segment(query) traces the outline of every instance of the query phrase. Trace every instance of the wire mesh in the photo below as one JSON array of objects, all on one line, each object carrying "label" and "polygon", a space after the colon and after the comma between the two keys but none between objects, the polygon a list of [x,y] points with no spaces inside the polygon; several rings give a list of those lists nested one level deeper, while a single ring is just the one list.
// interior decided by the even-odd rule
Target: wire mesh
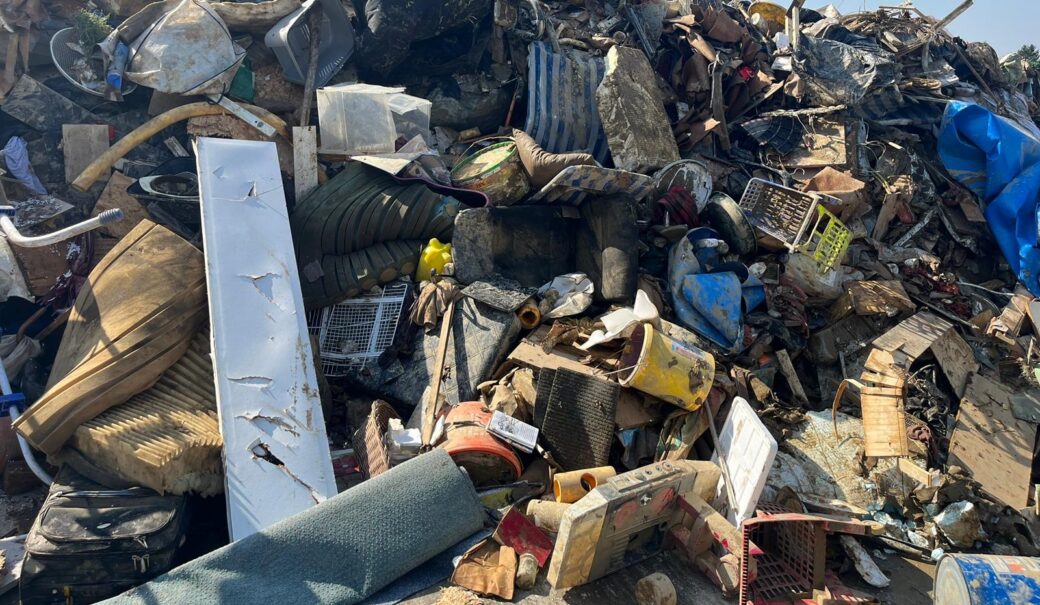
[{"label": "wire mesh", "polygon": [[392,344],[408,290],[408,282],[395,282],[382,288],[380,293],[350,299],[329,307],[312,311],[308,315],[308,325],[310,333],[317,338],[323,372],[326,377],[338,377],[363,368],[380,355]]},{"label": "wire mesh", "polygon": [[814,196],[760,179],[755,178],[750,180],[739,203],[740,208],[745,212],[753,226],[768,235],[780,241],[792,251],[801,243],[801,238],[813,216],[813,210],[818,202]]}]

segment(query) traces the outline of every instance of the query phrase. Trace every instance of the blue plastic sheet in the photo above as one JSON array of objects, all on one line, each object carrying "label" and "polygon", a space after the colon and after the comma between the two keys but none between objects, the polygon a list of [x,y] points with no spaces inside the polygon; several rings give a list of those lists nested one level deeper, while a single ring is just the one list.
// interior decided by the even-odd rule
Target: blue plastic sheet
[{"label": "blue plastic sheet", "polygon": [[1034,295],[1040,296],[1040,247],[1038,243],[1038,201],[1040,197],[1040,140],[1008,119],[1001,117],[978,105],[951,101],[945,112],[939,137],[939,154],[946,168],[955,178],[981,198],[987,205],[984,213],[991,230],[1009,264],[1025,287]]}]

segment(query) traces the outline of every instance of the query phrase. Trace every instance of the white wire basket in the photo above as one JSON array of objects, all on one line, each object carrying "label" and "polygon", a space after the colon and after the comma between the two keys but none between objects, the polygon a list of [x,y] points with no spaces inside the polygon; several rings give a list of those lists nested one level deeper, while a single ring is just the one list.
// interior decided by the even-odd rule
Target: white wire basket
[{"label": "white wire basket", "polygon": [[309,312],[307,319],[310,333],[317,338],[323,372],[326,377],[340,377],[361,369],[377,358],[392,344],[402,313],[409,286],[409,282],[397,281],[383,287],[379,293],[366,295],[344,301],[338,304]]}]

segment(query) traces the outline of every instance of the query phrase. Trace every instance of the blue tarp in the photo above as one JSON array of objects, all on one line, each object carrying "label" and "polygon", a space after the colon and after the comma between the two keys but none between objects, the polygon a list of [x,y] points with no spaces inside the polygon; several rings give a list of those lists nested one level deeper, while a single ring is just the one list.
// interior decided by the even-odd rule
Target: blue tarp
[{"label": "blue tarp", "polygon": [[950,102],[945,112],[939,137],[939,154],[947,170],[959,181],[986,202],[985,216],[992,232],[1012,269],[1033,295],[1040,296],[1040,246],[1038,242],[1038,202],[1040,198],[1040,140],[1010,120],[999,116],[980,106],[961,102]]}]

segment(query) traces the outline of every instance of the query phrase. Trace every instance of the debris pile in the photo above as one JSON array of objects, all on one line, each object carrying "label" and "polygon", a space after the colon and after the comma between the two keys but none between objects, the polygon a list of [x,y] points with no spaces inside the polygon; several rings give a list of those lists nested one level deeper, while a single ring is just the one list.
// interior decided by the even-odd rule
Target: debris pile
[{"label": "debris pile", "polygon": [[962,603],[968,591],[1035,592],[1040,561],[1040,259],[1036,215],[1040,192],[1040,83],[1033,65],[947,33],[973,0],[932,17],[910,4],[857,13],[755,2],[287,0],[244,2],[95,0],[86,3],[33,0],[0,4],[8,50],[0,85],[0,142],[8,175],[0,184],[0,464],[6,494],[35,493],[44,501],[26,535],[0,540],[0,591],[17,587],[23,603],[284,602],[397,603],[428,589],[441,603],[540,602],[548,590],[587,590],[645,603],[927,603],[926,589],[899,571],[913,565],[933,576],[935,603]]}]

